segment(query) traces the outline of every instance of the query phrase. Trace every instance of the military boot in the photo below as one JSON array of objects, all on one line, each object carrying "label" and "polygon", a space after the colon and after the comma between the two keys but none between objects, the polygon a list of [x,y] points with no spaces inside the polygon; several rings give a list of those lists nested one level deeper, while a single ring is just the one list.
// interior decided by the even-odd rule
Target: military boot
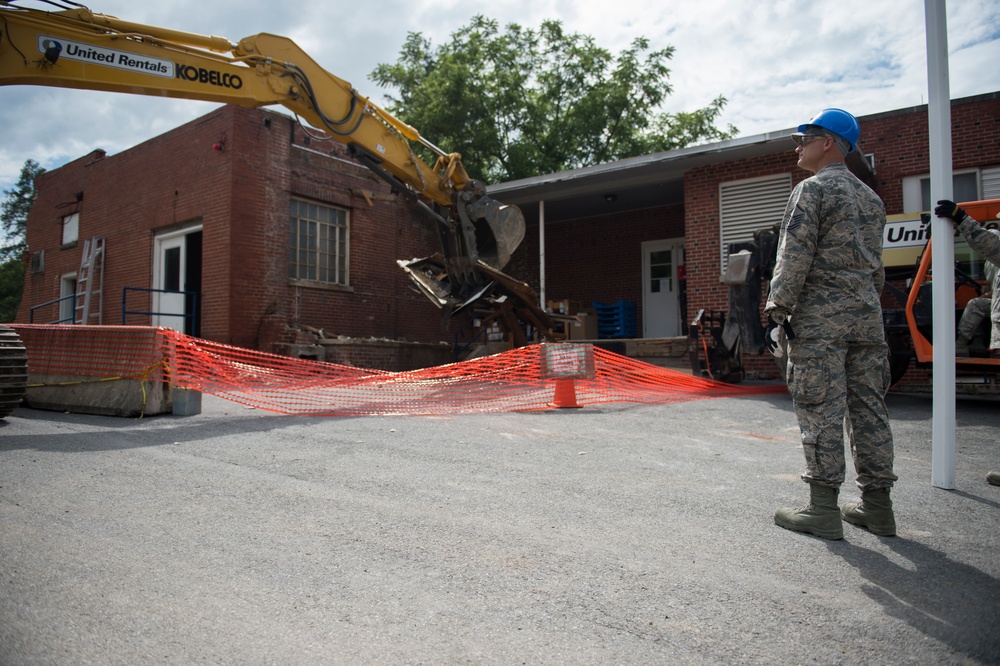
[{"label": "military boot", "polygon": [[970,357],[970,347],[971,339],[967,336],[963,335],[959,335],[956,340],[955,347],[955,351],[956,357]]},{"label": "military boot", "polygon": [[866,528],[875,535],[884,536],[896,536],[896,528],[889,489],[883,488],[881,489],[862,491],[861,502],[846,502],[841,508],[843,519],[854,525]]},{"label": "military boot", "polygon": [[812,534],[821,538],[835,540],[843,538],[843,529],[840,511],[838,507],[839,488],[810,484],[810,504],[802,509],[786,508],[779,508],[776,512],[774,518],[776,525],[790,530]]}]

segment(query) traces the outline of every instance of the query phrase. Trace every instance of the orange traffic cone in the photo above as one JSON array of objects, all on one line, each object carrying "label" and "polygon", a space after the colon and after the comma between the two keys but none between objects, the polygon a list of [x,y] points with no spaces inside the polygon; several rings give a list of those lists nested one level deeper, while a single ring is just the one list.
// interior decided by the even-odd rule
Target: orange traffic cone
[{"label": "orange traffic cone", "polygon": [[580,408],[583,406],[578,404],[576,400],[575,383],[573,379],[555,379],[555,389],[553,401],[550,406],[558,408]]}]

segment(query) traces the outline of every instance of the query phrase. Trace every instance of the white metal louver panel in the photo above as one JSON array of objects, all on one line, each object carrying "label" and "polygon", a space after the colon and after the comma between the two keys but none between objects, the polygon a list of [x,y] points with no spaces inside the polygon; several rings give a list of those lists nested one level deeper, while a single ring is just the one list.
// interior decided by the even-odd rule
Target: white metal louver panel
[{"label": "white metal louver panel", "polygon": [[770,227],[780,222],[792,188],[790,173],[725,183],[720,184],[719,204],[720,208],[720,275],[724,275],[726,270],[729,244],[752,240],[755,231]]},{"label": "white metal louver panel", "polygon": [[1000,198],[1000,167],[983,168],[981,172],[982,184],[982,199],[996,199]]}]

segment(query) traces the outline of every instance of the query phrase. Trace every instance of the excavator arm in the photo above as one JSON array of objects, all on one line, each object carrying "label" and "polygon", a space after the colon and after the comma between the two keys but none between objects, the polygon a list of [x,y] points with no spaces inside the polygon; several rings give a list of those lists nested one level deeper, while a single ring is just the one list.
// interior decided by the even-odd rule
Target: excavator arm
[{"label": "excavator arm", "polygon": [[[233,42],[227,39],[138,24],[94,12],[68,0],[58,3],[71,8],[53,12],[18,6],[13,0],[0,0],[0,85],[39,85],[191,99],[253,107],[281,104],[317,130],[346,145],[354,157],[424,209],[438,227],[451,295],[463,300],[489,282],[478,262],[500,271],[524,237],[524,219],[517,207],[504,205],[486,196],[484,185],[470,178],[458,153],[446,153],[422,137],[419,132],[363,96],[348,83],[322,68],[289,38],[263,33]],[[436,158],[432,166],[416,155],[417,146]]]}]

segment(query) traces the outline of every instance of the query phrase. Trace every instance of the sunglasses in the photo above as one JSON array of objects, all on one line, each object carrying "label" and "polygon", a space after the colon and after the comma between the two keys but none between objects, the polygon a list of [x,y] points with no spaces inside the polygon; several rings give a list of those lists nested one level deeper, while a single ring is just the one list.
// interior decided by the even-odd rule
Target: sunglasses
[{"label": "sunglasses", "polygon": [[807,144],[816,139],[823,139],[828,138],[823,135],[805,134],[807,135],[794,134],[790,137],[797,146],[803,146]]}]

